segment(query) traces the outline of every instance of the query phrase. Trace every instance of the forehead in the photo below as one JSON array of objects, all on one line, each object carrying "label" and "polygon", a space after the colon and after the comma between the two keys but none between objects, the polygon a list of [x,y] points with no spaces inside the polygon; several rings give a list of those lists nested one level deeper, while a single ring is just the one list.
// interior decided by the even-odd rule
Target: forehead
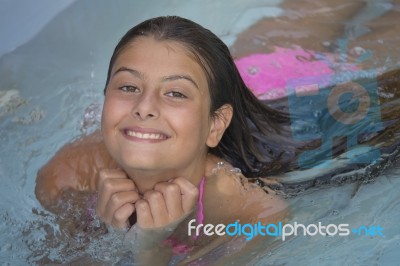
[{"label": "forehead", "polygon": [[189,74],[194,75],[203,80],[207,80],[207,77],[199,57],[194,54],[194,52],[185,45],[177,41],[165,40],[157,40],[152,37],[139,37],[122,47],[117,56],[112,67],[112,72],[122,66],[128,67],[130,66],[153,65],[154,69],[163,69],[170,72],[179,71],[190,72]]}]

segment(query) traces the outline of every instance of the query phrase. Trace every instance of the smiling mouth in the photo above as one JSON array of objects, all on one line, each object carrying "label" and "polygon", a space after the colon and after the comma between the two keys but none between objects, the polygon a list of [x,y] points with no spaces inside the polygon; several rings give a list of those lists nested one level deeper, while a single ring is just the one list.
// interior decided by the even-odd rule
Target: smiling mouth
[{"label": "smiling mouth", "polygon": [[146,140],[164,140],[168,138],[168,136],[164,135],[165,134],[155,133],[143,133],[130,130],[125,130],[126,135],[136,138]]}]

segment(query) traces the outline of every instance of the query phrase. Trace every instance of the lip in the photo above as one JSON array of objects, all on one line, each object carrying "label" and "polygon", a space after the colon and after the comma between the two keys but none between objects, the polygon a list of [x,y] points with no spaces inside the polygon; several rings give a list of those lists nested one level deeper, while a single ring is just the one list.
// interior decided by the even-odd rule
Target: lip
[{"label": "lip", "polygon": [[141,142],[154,143],[165,141],[171,137],[167,134],[159,130],[149,128],[133,127],[127,127],[122,129],[121,128],[121,132],[124,137],[129,140],[137,142]]}]

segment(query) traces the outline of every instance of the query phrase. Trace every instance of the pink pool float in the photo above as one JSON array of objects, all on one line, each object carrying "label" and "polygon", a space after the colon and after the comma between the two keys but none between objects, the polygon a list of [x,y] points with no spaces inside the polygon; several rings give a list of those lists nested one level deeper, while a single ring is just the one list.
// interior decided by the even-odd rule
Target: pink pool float
[{"label": "pink pool float", "polygon": [[[288,94],[287,85],[289,80],[302,79],[309,77],[313,77],[313,83],[318,79],[318,84],[328,85],[332,85],[330,77],[334,75],[336,70],[332,69],[333,54],[317,54],[316,52],[305,50],[297,46],[293,48],[284,48],[276,47],[274,52],[269,54],[252,54],[248,56],[237,59],[235,62],[243,79],[246,84],[259,99],[275,99],[284,97]],[[347,70],[357,70],[357,66],[350,64],[346,64]],[[309,84],[311,89],[317,89],[314,84]],[[303,89],[307,90],[307,86],[303,86]]]}]

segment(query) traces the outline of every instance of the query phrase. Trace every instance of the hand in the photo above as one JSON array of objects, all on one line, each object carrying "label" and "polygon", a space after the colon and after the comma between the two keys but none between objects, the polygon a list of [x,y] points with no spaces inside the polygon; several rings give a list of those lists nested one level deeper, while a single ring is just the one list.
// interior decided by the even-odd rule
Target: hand
[{"label": "hand", "polygon": [[96,212],[100,219],[106,223],[110,224],[114,227],[119,228],[125,228],[129,226],[129,222],[128,220],[135,210],[135,203],[139,198],[139,194],[133,181],[127,177],[126,173],[118,169],[106,169],[100,171],[98,185],[97,184],[98,192],[98,199],[97,201]]},{"label": "hand", "polygon": [[196,205],[199,193],[198,188],[184,178],[176,178],[169,182],[161,182],[156,184],[153,190],[145,192],[143,198],[136,201],[135,205],[137,216],[137,225],[142,228],[155,228],[164,227],[183,218],[186,215],[191,212]]}]

